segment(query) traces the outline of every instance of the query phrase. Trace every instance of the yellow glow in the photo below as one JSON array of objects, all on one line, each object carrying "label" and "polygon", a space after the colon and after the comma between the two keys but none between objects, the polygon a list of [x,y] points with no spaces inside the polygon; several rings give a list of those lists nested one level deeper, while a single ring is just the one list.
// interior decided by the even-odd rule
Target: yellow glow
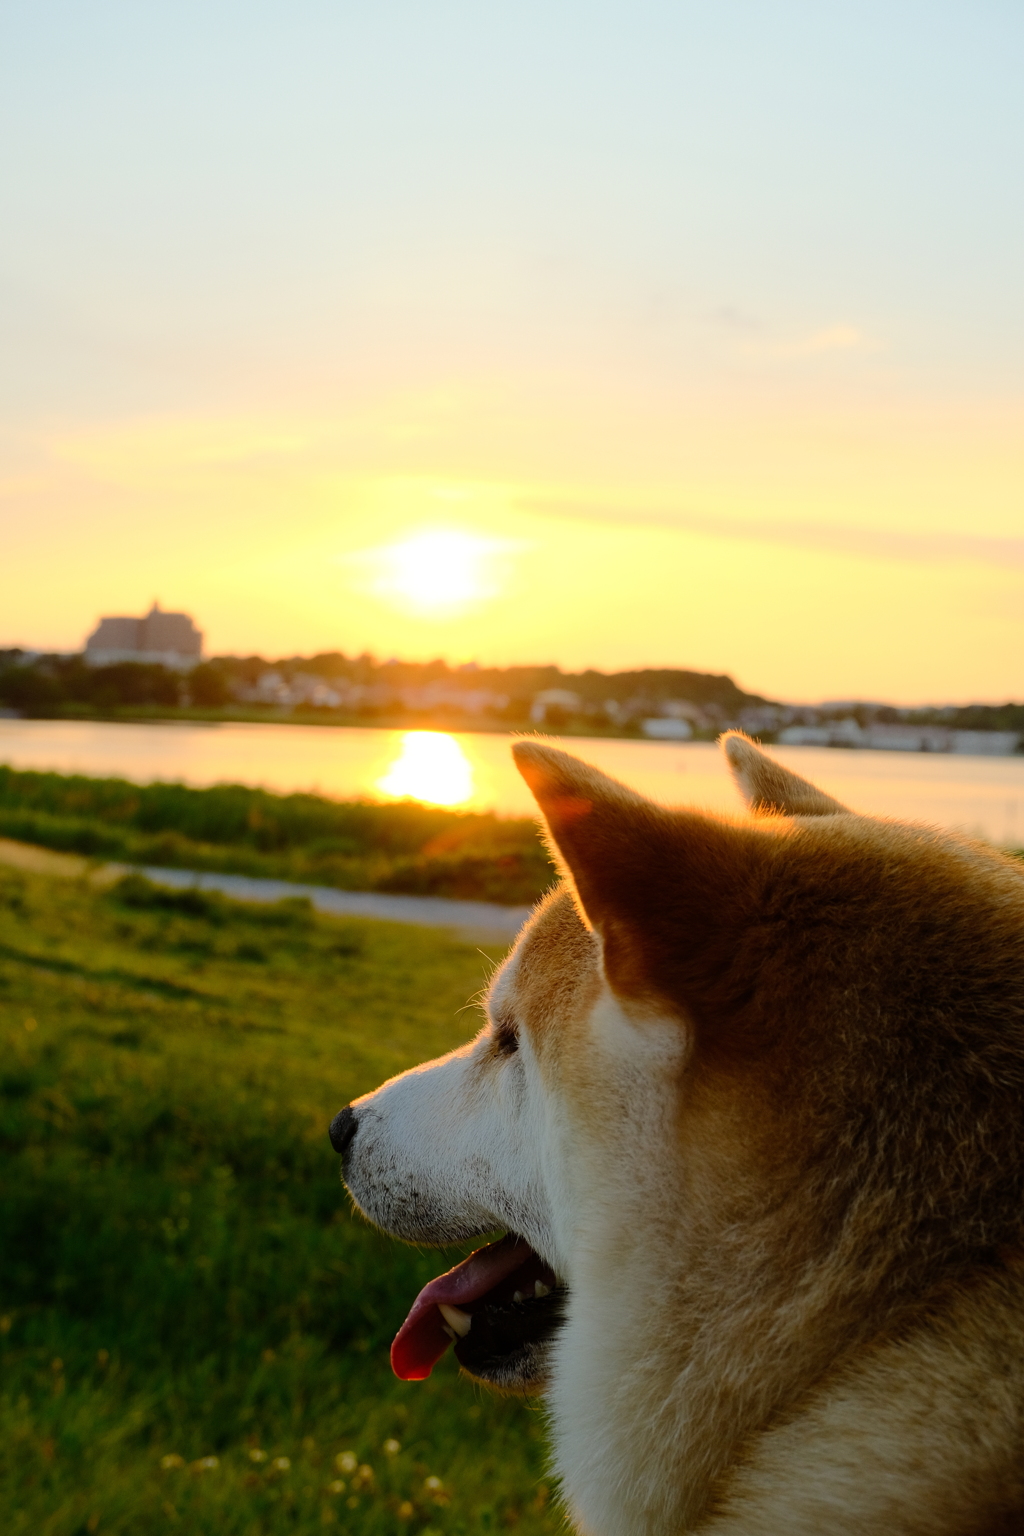
[{"label": "yellow glow", "polygon": [[401,752],[375,787],[386,794],[398,798],[413,798],[430,804],[452,806],[467,803],[473,795],[473,772],[470,762],[456,740],[444,732],[414,731],[403,734]]},{"label": "yellow glow", "polygon": [[378,551],[383,571],[376,584],[377,592],[405,606],[427,611],[457,608],[489,596],[494,591],[485,566],[493,551],[492,542],[466,533],[452,530],[431,530],[413,536],[402,542]]},{"label": "yellow glow", "polygon": [[[137,613],[157,589],[166,605],[194,613],[210,652],[291,656],[319,651],[493,664],[558,662],[569,669],[679,666],[733,674],[742,686],[786,700],[865,697],[907,702],[1020,698],[1024,681],[1024,546],[1021,541],[1021,399],[1009,396],[928,399],[882,385],[866,344],[863,378],[839,392],[817,377],[813,399],[765,352],[763,378],[702,395],[571,391],[503,398],[477,388],[455,407],[427,394],[320,412],[172,421],[126,420],[12,434],[0,470],[0,644],[75,650],[102,613]],[[786,369],[859,359],[853,333],[811,332],[815,356],[786,360]]]}]

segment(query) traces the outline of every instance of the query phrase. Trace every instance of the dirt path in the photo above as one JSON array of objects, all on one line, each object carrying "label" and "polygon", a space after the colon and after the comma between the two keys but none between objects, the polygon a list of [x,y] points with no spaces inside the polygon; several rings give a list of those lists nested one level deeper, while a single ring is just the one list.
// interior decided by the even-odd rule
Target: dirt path
[{"label": "dirt path", "polygon": [[[197,888],[217,891],[234,900],[271,903],[289,897],[307,897],[315,909],[326,914],[352,916],[450,929],[466,940],[484,942],[511,942],[527,917],[530,908],[434,897],[345,891],[336,888],[235,875],[143,866],[136,870],[156,884],[172,888]],[[0,837],[0,862],[32,873],[61,878],[88,878],[93,884],[109,884],[129,871],[130,866],[119,864],[96,865],[84,857],[56,852]]]}]

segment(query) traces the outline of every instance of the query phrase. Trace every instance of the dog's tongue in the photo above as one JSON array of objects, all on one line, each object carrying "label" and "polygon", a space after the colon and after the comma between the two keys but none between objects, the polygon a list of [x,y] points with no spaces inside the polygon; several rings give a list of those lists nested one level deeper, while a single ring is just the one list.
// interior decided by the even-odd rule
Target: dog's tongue
[{"label": "dog's tongue", "polygon": [[450,1336],[444,1331],[444,1320],[438,1309],[440,1304],[463,1307],[488,1292],[533,1256],[533,1250],[521,1239],[511,1234],[476,1251],[455,1267],[431,1281],[418,1295],[391,1348],[391,1364],[396,1376],[404,1380],[426,1379],[451,1342]]}]

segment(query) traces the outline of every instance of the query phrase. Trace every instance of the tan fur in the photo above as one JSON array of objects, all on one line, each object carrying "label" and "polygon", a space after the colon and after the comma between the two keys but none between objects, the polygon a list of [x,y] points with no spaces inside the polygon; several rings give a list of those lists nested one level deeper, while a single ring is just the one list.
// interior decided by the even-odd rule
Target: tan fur
[{"label": "tan fur", "polygon": [[[672,1461],[686,1463],[689,1489],[675,1504],[682,1521],[716,1533],[877,1531],[967,1536],[1024,1526],[1024,1283],[999,1257],[1024,1239],[1024,883],[1016,865],[989,849],[929,830],[859,819],[733,734],[726,754],[755,810],[772,818],[749,826],[654,807],[551,748],[525,742],[517,753],[546,817],[585,920],[602,936],[607,978],[627,1009],[671,1010],[694,1029],[695,1047],[679,1086],[679,1115],[670,1246],[659,1254],[655,1314],[667,1317],[669,1338],[649,1330],[641,1368],[619,1384],[622,1415],[662,1439],[671,1456],[645,1473],[670,1480]],[[528,936],[517,972],[525,1024],[535,1028],[531,995],[545,998],[540,938]],[[558,1066],[574,1101],[588,1074],[573,1022]]]},{"label": "tan fur", "polygon": [[722,746],[738,787],[751,811],[757,814],[814,815],[843,813],[847,809],[834,799],[767,756],[741,731],[729,731],[722,737]]},{"label": "tan fur", "polygon": [[1024,1529],[1024,1422],[1020,1391],[1022,1290],[1018,1275],[993,1270],[960,1287],[913,1332],[864,1350],[844,1369],[829,1372],[788,1418],[757,1436],[723,1482],[717,1514],[704,1527],[709,1536],[815,1536],[825,1531],[901,1532],[921,1536],[947,1536],[950,1531],[978,1536],[1009,1536]]}]

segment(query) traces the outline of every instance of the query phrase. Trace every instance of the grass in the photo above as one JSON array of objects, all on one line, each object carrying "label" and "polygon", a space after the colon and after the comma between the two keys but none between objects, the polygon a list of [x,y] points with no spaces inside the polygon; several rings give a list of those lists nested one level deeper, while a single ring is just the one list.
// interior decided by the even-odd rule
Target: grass
[{"label": "grass", "polygon": [[546,1496],[541,1418],[530,1405],[480,1394],[446,1357],[426,1384],[399,1384],[388,1371],[387,1346],[418,1288],[456,1255],[419,1252],[387,1240],[351,1216],[325,1130],[338,1106],[409,1064],[452,1047],[475,1029],[474,1012],[461,1011],[497,958],[423,929],[316,917],[302,902],[254,908],[193,892],[161,893],[133,876],[110,892],[0,869],[0,1353],[0,1523],[7,1536],[174,1532],[275,1536],[279,1533],[474,1533],[510,1529],[534,1536],[560,1528]]},{"label": "grass", "polygon": [[532,902],[551,884],[552,872],[531,820],[446,810],[409,802],[385,805],[364,801],[337,802],[311,794],[282,795],[237,784],[195,789],[172,783],[134,784],[122,779],[17,770],[0,765],[0,836],[107,860],[229,872],[317,883],[352,889],[426,894],[518,904]]}]

